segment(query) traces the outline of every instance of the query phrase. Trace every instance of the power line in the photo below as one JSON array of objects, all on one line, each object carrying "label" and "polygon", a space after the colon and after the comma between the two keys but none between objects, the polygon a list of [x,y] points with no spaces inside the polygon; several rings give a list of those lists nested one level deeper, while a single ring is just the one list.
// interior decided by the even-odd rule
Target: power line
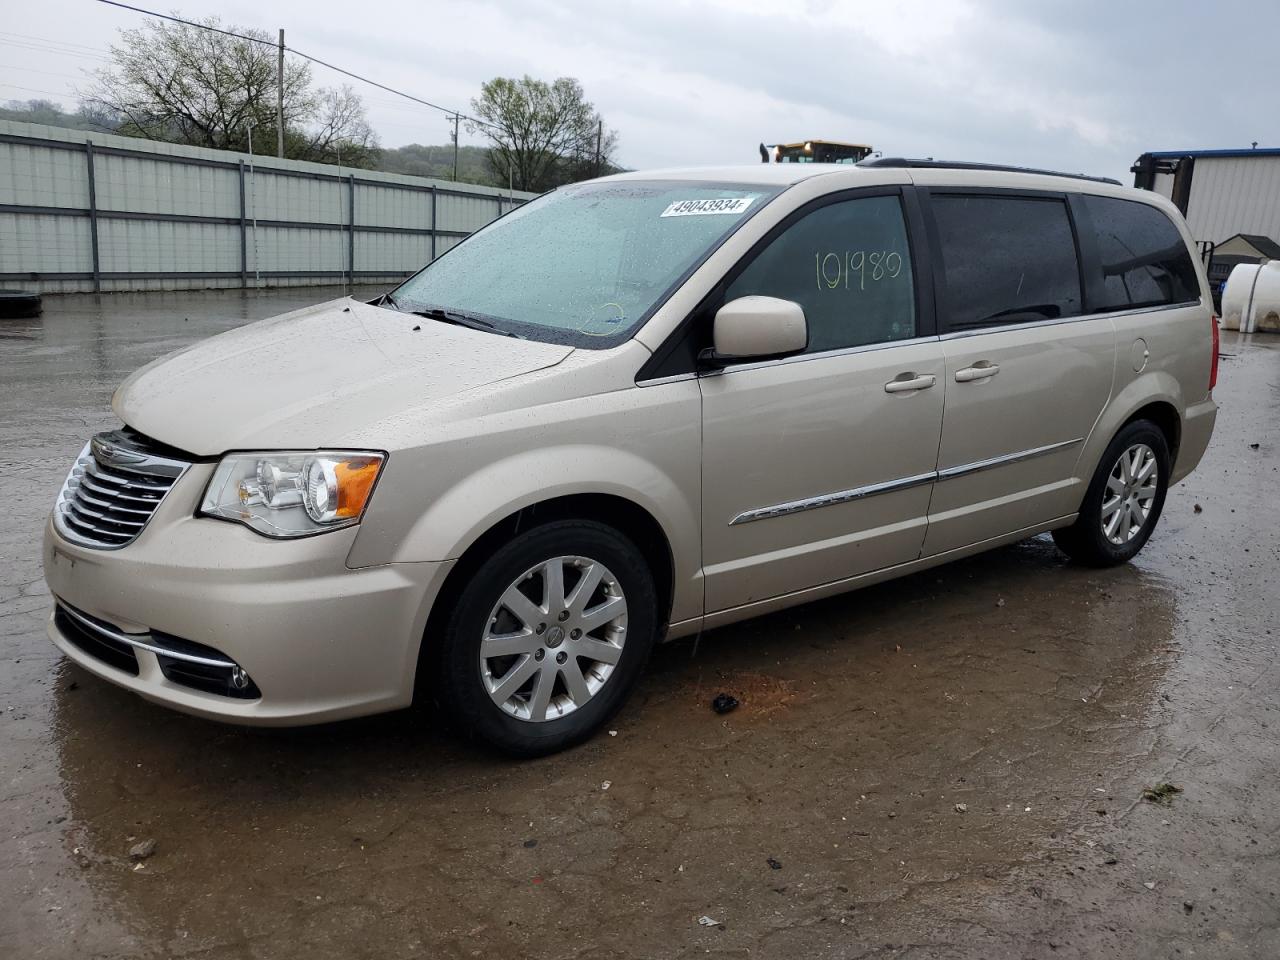
[{"label": "power line", "polygon": [[445,113],[451,116],[456,116],[482,126],[493,127],[494,125],[451,109],[438,105],[364,77],[292,48],[285,47],[291,52],[303,58],[335,71],[383,90]]},{"label": "power line", "polygon": [[276,43],[260,37],[255,37],[209,25],[183,19],[179,17],[147,10],[112,0],[98,0],[98,2],[150,16],[210,31],[248,41],[276,47]]},{"label": "power line", "polygon": [[110,60],[108,56],[75,50],[43,45],[23,40],[15,40],[0,36],[0,43],[17,49],[54,55],[96,60],[106,62]]},{"label": "power line", "polygon": [[12,66],[4,64],[0,66],[0,70],[14,70],[21,71],[22,74],[36,74],[80,81],[83,81],[84,77],[77,77],[73,75],[24,67]]},{"label": "power line", "polygon": [[0,87],[25,91],[30,92],[46,94],[50,96],[59,97],[65,96],[65,94],[40,89],[21,86],[4,82],[0,82]]},{"label": "power line", "polygon": [[90,46],[56,39],[23,34],[4,31],[0,31],[0,36],[15,38],[31,41],[38,41],[42,43],[50,43],[68,47],[78,47],[84,50],[102,53],[108,52],[103,48]]},{"label": "power line", "polygon": [[[499,129],[495,125],[391,87],[290,47],[286,46],[286,50],[304,59],[385,91],[422,105],[481,126]],[[105,4],[192,27],[211,31],[243,40],[276,48],[278,44],[269,40],[188,20],[172,15],[155,12],[113,0],[97,0]]]}]

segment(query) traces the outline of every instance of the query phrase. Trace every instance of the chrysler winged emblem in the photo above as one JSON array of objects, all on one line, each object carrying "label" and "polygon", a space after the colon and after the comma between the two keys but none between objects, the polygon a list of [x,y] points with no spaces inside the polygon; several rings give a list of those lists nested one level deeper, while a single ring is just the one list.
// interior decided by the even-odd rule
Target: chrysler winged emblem
[{"label": "chrysler winged emblem", "polygon": [[130,452],[98,437],[94,437],[92,441],[92,448],[95,458],[102,462],[122,464],[135,464],[143,462],[147,459],[145,456]]}]

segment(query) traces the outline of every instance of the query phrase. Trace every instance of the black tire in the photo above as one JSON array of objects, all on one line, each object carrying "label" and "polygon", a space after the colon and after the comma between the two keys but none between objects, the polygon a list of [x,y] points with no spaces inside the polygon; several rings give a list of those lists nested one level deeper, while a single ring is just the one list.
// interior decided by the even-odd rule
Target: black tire
[{"label": "black tire", "polygon": [[42,308],[42,300],[41,295],[24,291],[6,290],[0,290],[0,318],[26,318],[40,315]]},{"label": "black tire", "polygon": [[[582,520],[563,520],[540,526],[514,538],[483,562],[461,590],[429,662],[435,665],[436,697],[448,720],[460,733],[515,757],[533,757],[557,752],[587,740],[622,707],[640,676],[655,642],[659,619],[654,579],[640,551],[624,535],[601,523]],[[480,668],[480,651],[491,616],[504,592],[526,572],[554,557],[584,557],[602,563],[616,580],[626,600],[625,636],[617,663],[595,694],[567,714],[537,722],[511,715],[492,699]],[[567,638],[556,649],[542,653],[548,667],[551,655],[576,649]]]},{"label": "black tire", "polygon": [[[1075,561],[1091,566],[1102,567],[1117,565],[1131,560],[1144,546],[1159,520],[1167,493],[1170,468],[1170,454],[1164,433],[1151,421],[1139,420],[1130,423],[1120,430],[1104,452],[1081,505],[1079,516],[1072,526],[1053,531],[1053,537],[1058,547]],[[1127,542],[1117,544],[1108,537],[1103,527],[1104,500],[1108,499],[1108,482],[1113,470],[1117,468],[1122,454],[1143,443],[1155,454],[1157,478],[1149,512],[1142,524]]]}]

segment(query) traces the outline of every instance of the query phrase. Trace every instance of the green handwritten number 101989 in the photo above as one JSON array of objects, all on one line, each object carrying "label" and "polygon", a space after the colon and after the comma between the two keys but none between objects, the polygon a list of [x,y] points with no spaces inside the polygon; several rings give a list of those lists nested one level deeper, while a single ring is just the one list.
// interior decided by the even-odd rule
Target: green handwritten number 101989
[{"label": "green handwritten number 101989", "polygon": [[868,282],[874,283],[899,277],[902,271],[903,259],[899,253],[892,251],[873,251],[857,250],[844,252],[843,256],[833,252],[825,254],[815,253],[815,279],[818,289],[849,289],[855,281],[858,290],[865,290]]}]

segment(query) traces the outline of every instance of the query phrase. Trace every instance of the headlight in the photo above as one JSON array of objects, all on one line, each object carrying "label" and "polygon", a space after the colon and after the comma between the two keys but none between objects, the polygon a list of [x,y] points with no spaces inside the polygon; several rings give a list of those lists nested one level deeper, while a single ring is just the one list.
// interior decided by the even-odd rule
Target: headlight
[{"label": "headlight", "polygon": [[219,464],[205,491],[199,514],[239,522],[264,535],[279,538],[300,537],[358,524],[386,458],[384,454],[356,451],[311,451],[303,452],[255,452],[227,455]]}]

